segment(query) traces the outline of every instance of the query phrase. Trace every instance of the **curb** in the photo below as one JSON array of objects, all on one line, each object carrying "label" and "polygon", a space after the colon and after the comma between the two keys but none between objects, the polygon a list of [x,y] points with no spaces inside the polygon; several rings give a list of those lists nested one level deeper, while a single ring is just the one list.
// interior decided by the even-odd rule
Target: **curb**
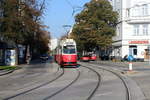
[{"label": "curb", "polygon": [[2,72],[0,72],[0,76],[6,75],[10,73],[14,72],[14,70],[5,70]]},{"label": "curb", "polygon": [[121,71],[121,74],[127,74],[128,75],[140,73],[137,71]]}]

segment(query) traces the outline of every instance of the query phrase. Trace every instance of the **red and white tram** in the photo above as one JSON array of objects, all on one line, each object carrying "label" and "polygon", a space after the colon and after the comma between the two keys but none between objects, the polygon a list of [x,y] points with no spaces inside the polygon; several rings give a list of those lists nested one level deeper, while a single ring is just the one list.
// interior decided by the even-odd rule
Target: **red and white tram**
[{"label": "red and white tram", "polygon": [[76,42],[72,39],[63,39],[65,40],[61,40],[57,48],[56,47],[56,52],[55,59],[56,61],[61,67],[66,66],[77,66],[77,55]]}]

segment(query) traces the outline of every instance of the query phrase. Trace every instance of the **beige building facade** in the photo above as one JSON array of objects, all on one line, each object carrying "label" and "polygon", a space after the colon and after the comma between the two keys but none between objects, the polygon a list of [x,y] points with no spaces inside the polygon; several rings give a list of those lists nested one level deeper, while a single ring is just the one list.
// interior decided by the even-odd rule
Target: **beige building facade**
[{"label": "beige building facade", "polygon": [[109,0],[113,7],[113,9],[119,13],[119,22],[116,29],[116,36],[114,37],[113,38],[114,41],[112,45],[112,49],[111,56],[115,56],[115,57],[120,59],[124,58],[125,55],[131,55],[140,60],[148,60],[149,51],[148,53],[148,51],[150,47],[150,0]]}]

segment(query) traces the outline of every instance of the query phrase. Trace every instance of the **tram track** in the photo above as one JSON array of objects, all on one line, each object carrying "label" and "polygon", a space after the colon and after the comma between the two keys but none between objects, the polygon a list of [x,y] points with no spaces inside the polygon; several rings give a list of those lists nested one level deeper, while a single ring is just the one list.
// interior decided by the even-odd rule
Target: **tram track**
[{"label": "tram track", "polygon": [[[59,67],[54,67],[56,68],[51,67],[51,69],[48,65],[44,64],[46,65],[41,64],[37,64],[36,66],[31,65],[26,68],[23,68],[18,70],[11,74],[9,74],[1,78],[1,80],[5,80],[3,81],[1,81],[0,84],[1,85],[0,88],[4,87],[5,90],[12,90],[17,92],[18,90],[18,93],[23,90],[27,90],[27,88],[32,88],[36,86],[34,85],[39,83],[40,82],[44,83],[43,82],[44,78],[49,77],[50,79],[50,76],[57,76],[57,75],[60,71],[59,72]],[[14,92],[12,95],[15,94]],[[40,68],[41,67],[43,68]]]},{"label": "tram track", "polygon": [[49,96],[48,96],[42,100],[46,100],[50,99],[58,94],[62,92],[73,84],[79,79],[80,75],[80,71],[77,69],[76,69],[78,73],[74,80],[73,80],[67,85],[61,89],[57,91]]},{"label": "tram track", "polygon": [[90,64],[90,66],[100,69],[110,72],[116,76],[121,80],[124,85],[126,93],[126,100],[132,100],[130,90],[127,84],[125,77],[124,77],[117,72],[112,69],[110,69],[104,68],[98,65],[96,65]]},{"label": "tram track", "polygon": [[[146,98],[145,94],[141,89],[140,85],[133,79],[129,76],[128,78],[128,74],[126,74],[128,70],[128,66],[130,66],[128,64],[124,62],[120,64],[119,62],[119,64],[111,63],[113,64],[109,63],[95,62],[90,63],[92,62],[89,63],[99,66],[103,66],[108,68],[114,71],[115,73],[116,71],[118,75],[119,73],[122,77],[123,76],[124,79],[127,84],[131,84],[126,86],[128,87],[128,89],[130,93],[129,92],[130,96],[129,94],[129,100],[145,100],[145,96]],[[134,85],[134,89],[133,87]],[[99,65],[100,64],[102,65]]]},{"label": "tram track", "polygon": [[[92,92],[89,92],[91,93],[87,95],[87,98],[86,96],[84,100],[91,100],[94,95],[98,89],[100,85],[101,81],[101,75],[95,70],[89,67],[85,66],[80,66],[87,69],[96,74],[94,75],[97,75],[97,82],[94,84],[96,84],[95,87]],[[66,86],[59,90],[47,97],[41,100],[49,100],[53,98],[55,96],[56,96],[62,92],[70,87],[77,82],[78,78],[79,79],[81,75],[81,73],[79,69],[76,69],[78,73],[75,79],[70,82],[70,84],[66,85]]]},{"label": "tram track", "polygon": [[[49,81],[40,85],[28,90],[22,92],[17,94],[3,99],[4,100],[9,100],[22,96],[26,94],[31,94],[28,92],[32,92],[37,90],[47,85],[49,85],[55,81],[59,79],[66,73],[68,72],[65,72],[65,68],[60,68],[62,69],[62,73],[52,80]],[[50,99],[58,94],[62,92],[76,82],[80,76],[80,72],[77,68],[76,70],[78,73],[76,77],[74,77],[76,78],[71,81],[72,82],[68,82],[70,83],[64,86],[64,87],[60,89],[48,96],[46,96],[41,100],[46,100]]]},{"label": "tram track", "polygon": [[[92,92],[91,91],[89,95],[88,93],[88,96],[84,98],[86,99],[83,100],[91,100],[94,95],[99,87],[101,82],[101,75],[95,70],[89,67],[85,66],[80,66],[89,70],[97,75],[97,82],[95,86],[95,87]],[[75,84],[80,77],[81,75],[81,71],[80,73],[79,69],[76,69],[78,73],[77,77],[69,84],[67,85],[63,88],[57,91],[51,95],[43,99],[44,100],[50,100],[51,99],[55,96],[67,89],[74,84]],[[90,88],[90,90],[91,90],[91,89]],[[64,95],[65,95],[65,94],[64,93]]]},{"label": "tram track", "polygon": [[95,88],[92,92],[87,98],[86,100],[91,100],[91,99],[94,95],[98,89],[100,85],[101,81],[101,75],[95,70],[89,67],[81,65],[83,67],[87,68],[95,73],[96,73],[96,74],[98,78],[97,84]]},{"label": "tram track", "polygon": [[[94,73],[96,74],[92,74],[97,76],[98,77],[94,78],[94,83],[95,84],[92,89],[92,92],[91,90],[87,96],[86,96],[84,100],[92,100],[92,99],[95,95],[102,83],[102,77],[99,71],[96,70],[98,69],[102,69],[104,70],[112,73],[120,79],[123,83],[125,87],[126,91],[126,100],[131,100],[131,97],[129,89],[127,85],[126,81],[123,76],[122,76],[118,73],[112,70],[109,70],[98,65],[90,64],[88,62],[88,65],[81,64],[81,67],[88,69],[89,71]],[[17,97],[21,98],[25,96],[23,95],[30,96],[36,92],[40,91],[42,91],[40,90],[45,91],[40,88],[44,88],[43,87],[48,85],[49,89],[51,89],[51,87],[53,87],[53,85],[55,85],[60,84],[62,83],[58,83],[63,81],[60,81],[56,80],[58,79],[65,80],[62,78],[65,78],[66,80],[66,76],[69,76],[67,75],[68,73],[69,74],[67,70],[68,69],[62,68],[61,67],[62,72],[53,79],[47,82],[42,83],[42,84],[35,87],[19,93],[15,95],[8,97],[2,100],[8,100],[12,99],[17,98],[17,100],[20,100]],[[39,99],[42,100],[49,100],[54,98],[52,97],[55,97],[59,94],[64,91],[65,94],[65,91],[64,90],[68,91],[66,89],[70,87],[77,82],[77,81],[81,75],[81,72],[77,67],[74,72],[75,74],[73,75],[75,75],[73,79],[70,77],[69,81],[68,79],[64,86],[63,87],[59,87],[56,91],[50,91],[52,92],[51,95],[46,96],[48,95],[43,96],[43,99]],[[63,75],[65,74],[65,73],[67,74],[65,76]],[[91,81],[88,82],[92,82],[93,80]],[[52,84],[50,83],[52,83],[54,84],[52,85]],[[56,97],[58,98],[60,96]],[[66,70],[66,72],[64,71]],[[96,79],[96,83],[95,81]]]},{"label": "tram track", "polygon": [[[43,83],[33,88],[27,89],[27,90],[14,95],[4,98],[3,100],[9,100],[17,97],[25,94],[40,88],[49,84],[55,81],[64,75],[64,69],[62,69],[61,73],[57,76],[51,80]],[[54,73],[55,74],[58,72]]]}]

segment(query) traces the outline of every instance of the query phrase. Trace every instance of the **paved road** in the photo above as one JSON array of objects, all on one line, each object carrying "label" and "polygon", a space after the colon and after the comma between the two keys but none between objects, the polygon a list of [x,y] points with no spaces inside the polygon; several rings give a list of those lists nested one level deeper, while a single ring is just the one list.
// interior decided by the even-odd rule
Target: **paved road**
[{"label": "paved road", "polygon": [[[46,62],[48,63],[33,63],[30,65],[26,65],[22,66],[22,69],[16,71],[10,74],[4,76],[0,76],[0,99],[11,100],[91,100],[127,100],[125,96],[125,93],[123,83],[121,83],[121,80],[116,77],[116,76],[109,72],[91,67],[90,63],[84,63],[89,67],[96,71],[80,66],[79,68],[68,68],[62,69],[55,63],[50,63],[50,61]],[[130,77],[137,82],[146,96],[148,100],[150,100],[148,96],[150,92],[147,92],[149,89],[147,81],[149,76],[149,73],[148,68],[146,63],[136,63],[137,68],[134,68],[135,72],[133,73],[125,73],[128,77]],[[110,66],[116,70],[120,70],[124,72],[128,69],[127,64],[128,63],[114,62],[101,62],[97,61],[95,62],[91,62],[100,65],[105,65]],[[102,80],[101,84],[99,86],[98,81],[99,77],[97,76],[101,76]],[[139,99],[131,99],[134,100],[143,100],[145,99],[141,99],[137,98]],[[93,96],[89,99],[87,99],[91,96]],[[143,91],[146,90],[147,88],[147,91]],[[140,80],[143,79],[142,81]]]},{"label": "paved road", "polygon": [[122,72],[135,81],[140,88],[143,93],[145,96],[146,100],[150,100],[150,83],[149,85],[150,81],[150,63],[148,62],[133,62],[133,70],[132,72],[128,72],[129,66],[128,62],[120,62],[104,61],[96,61],[91,63],[95,63],[101,65],[111,66],[111,68],[122,71]]},{"label": "paved road", "polygon": [[18,70],[15,71],[15,72],[2,76],[0,76],[0,99],[5,99],[3,98],[9,97],[13,95],[15,95],[22,92],[23,91],[29,90],[34,88],[35,87],[40,85],[45,79],[46,78],[51,78],[56,71],[57,73],[57,68],[54,68],[52,63],[34,63],[30,65],[23,65],[21,66],[22,68]]}]

